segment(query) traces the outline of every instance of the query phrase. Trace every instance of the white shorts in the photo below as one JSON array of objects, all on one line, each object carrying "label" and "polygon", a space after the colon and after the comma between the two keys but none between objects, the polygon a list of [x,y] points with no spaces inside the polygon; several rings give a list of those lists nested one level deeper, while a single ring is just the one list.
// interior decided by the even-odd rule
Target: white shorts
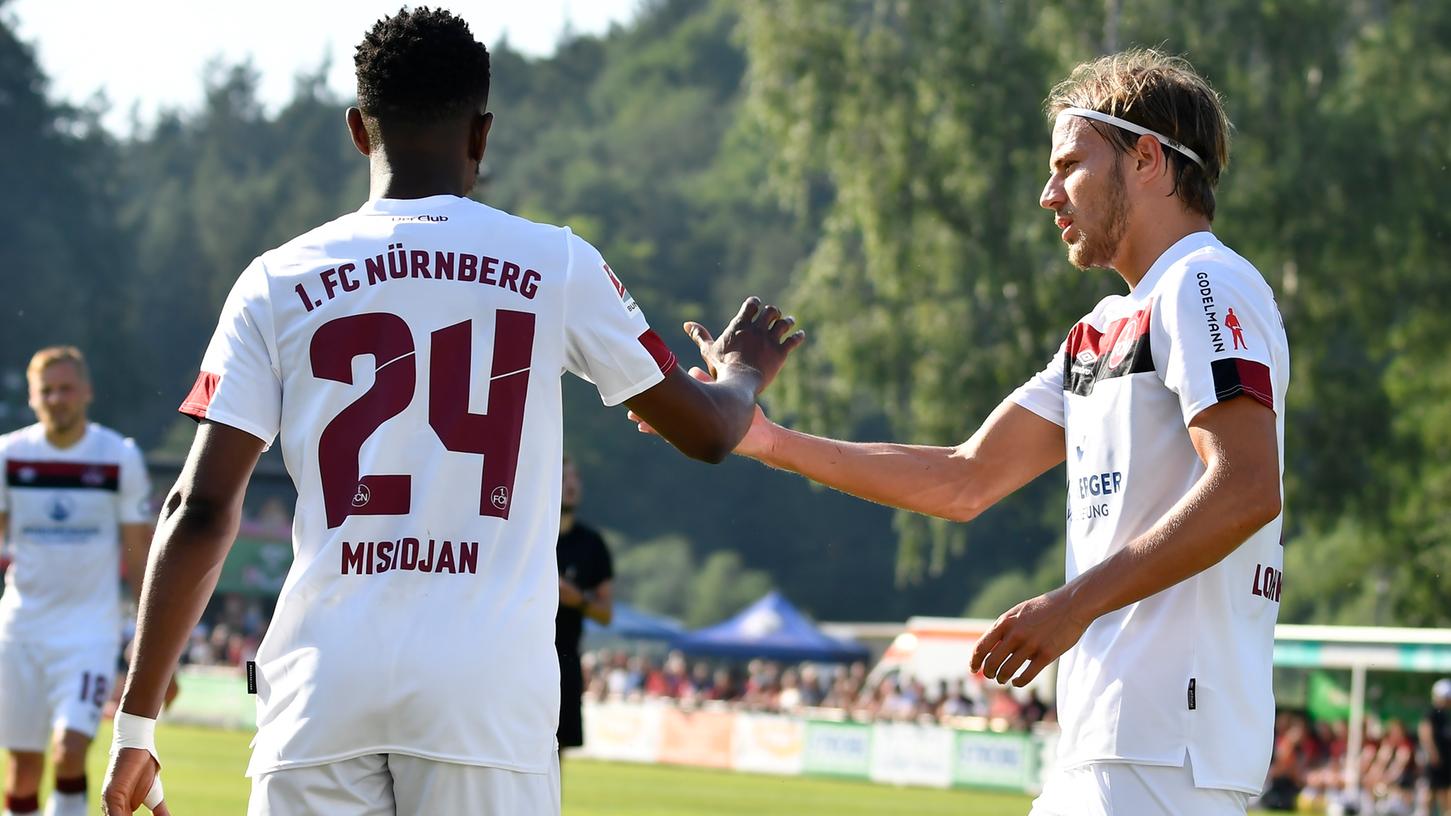
[{"label": "white shorts", "polygon": [[1046,780],[1043,792],[1034,802],[1029,816],[1244,816],[1251,796],[1242,792],[1222,789],[1199,788],[1194,785],[1192,768],[1186,755],[1184,767],[1160,766],[1110,762],[1095,763],[1055,772]]},{"label": "white shorts", "polygon": [[0,747],[18,751],[44,752],[55,732],[70,730],[94,737],[105,705],[113,692],[119,648],[114,641],[58,646],[42,643],[0,640]]},{"label": "white shorts", "polygon": [[413,816],[417,814],[468,814],[472,816],[559,816],[561,812],[560,778],[557,757],[549,774],[532,774],[426,759],[404,754],[375,754],[326,764],[273,771],[253,777],[248,816]]}]

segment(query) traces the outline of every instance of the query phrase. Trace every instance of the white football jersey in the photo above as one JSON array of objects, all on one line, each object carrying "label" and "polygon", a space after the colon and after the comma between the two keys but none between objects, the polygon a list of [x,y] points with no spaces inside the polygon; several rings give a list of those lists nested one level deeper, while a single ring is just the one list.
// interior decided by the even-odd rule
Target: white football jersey
[{"label": "white football jersey", "polygon": [[133,441],[93,422],[78,443],[61,450],[46,440],[43,426],[38,423],[0,437],[0,456],[5,475],[0,487],[0,512],[7,514],[6,545],[13,562],[5,577],[5,592],[0,598],[0,639],[64,644],[119,641],[121,624],[120,591],[120,524],[150,523],[149,484],[142,454]]},{"label": "white football jersey", "polygon": [[[1206,231],[1184,237],[1163,254],[1129,295],[1107,297],[1073,328],[1050,365],[1012,395],[1016,403],[1064,427],[1067,452],[1067,577],[1070,581],[1147,532],[1187,494],[1205,471],[1188,434],[1188,425],[1204,408],[1244,395],[1275,410],[1283,473],[1283,407],[1289,375],[1288,344],[1272,292],[1256,269]],[[1060,761],[1066,766],[1116,760],[1157,765],[1181,765],[1190,754],[1196,785],[1258,794],[1270,761],[1274,708],[1271,677],[1273,637],[1283,579],[1282,517],[1255,532],[1222,562],[1162,592],[1097,619],[1059,662]]]},{"label": "white football jersey", "polygon": [[276,435],[299,494],[293,530],[294,561],[258,656],[258,728],[249,774],[387,752],[543,774],[553,763],[559,689],[553,634],[558,588],[554,549],[559,518],[562,448],[561,375],[566,370],[594,382],[606,405],[618,404],[660,382],[676,361],[596,249],[564,228],[536,224],[464,198],[446,195],[410,200],[377,199],[256,259],[236,281],[183,412],[247,431],[270,444]]}]

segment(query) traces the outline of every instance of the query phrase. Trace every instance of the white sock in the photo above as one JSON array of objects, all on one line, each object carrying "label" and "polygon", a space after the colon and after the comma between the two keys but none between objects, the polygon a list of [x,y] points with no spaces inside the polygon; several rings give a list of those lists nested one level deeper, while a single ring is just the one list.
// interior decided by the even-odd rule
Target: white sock
[{"label": "white sock", "polygon": [[52,792],[45,805],[44,816],[88,816],[87,795],[83,793],[60,793]]}]

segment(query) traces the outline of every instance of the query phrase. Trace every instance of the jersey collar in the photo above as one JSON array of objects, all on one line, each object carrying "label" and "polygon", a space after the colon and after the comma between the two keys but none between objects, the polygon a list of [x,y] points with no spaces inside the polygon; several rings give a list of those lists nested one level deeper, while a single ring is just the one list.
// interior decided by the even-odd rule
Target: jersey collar
[{"label": "jersey collar", "polygon": [[364,203],[357,212],[361,214],[388,214],[415,215],[455,204],[466,199],[457,195],[442,194],[422,198],[410,199],[374,198]]},{"label": "jersey collar", "polygon": [[1167,269],[1188,255],[1204,247],[1221,245],[1216,236],[1208,230],[1192,232],[1180,239],[1162,253],[1130,293],[1131,297],[1149,293],[1154,287]]}]

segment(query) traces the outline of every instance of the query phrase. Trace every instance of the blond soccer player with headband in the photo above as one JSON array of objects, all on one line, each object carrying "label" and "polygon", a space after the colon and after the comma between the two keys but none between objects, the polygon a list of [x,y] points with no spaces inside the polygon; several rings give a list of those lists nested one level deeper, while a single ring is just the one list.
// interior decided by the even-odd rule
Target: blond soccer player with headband
[{"label": "blond soccer player with headband", "polygon": [[760,414],[736,452],[876,502],[964,523],[1066,459],[1068,492],[1066,583],[1005,612],[975,647],[971,667],[998,682],[1023,686],[1058,659],[1058,711],[1063,730],[1057,763],[1031,813],[1039,816],[1238,816],[1261,789],[1270,759],[1274,703],[1271,685],[1273,634],[1282,589],[1281,488],[1285,396],[1289,375],[1288,345],[1271,289],[1257,270],[1212,234],[1216,187],[1228,158],[1229,124],[1216,91],[1183,60],[1138,49],[1079,65],[1048,97],[1052,143],[1040,205],[1052,213],[1072,264],[1116,271],[1128,288],[1099,302],[1069,329],[1049,365],[1008,396],[965,443],[952,447],[838,441],[781,428]]}]

